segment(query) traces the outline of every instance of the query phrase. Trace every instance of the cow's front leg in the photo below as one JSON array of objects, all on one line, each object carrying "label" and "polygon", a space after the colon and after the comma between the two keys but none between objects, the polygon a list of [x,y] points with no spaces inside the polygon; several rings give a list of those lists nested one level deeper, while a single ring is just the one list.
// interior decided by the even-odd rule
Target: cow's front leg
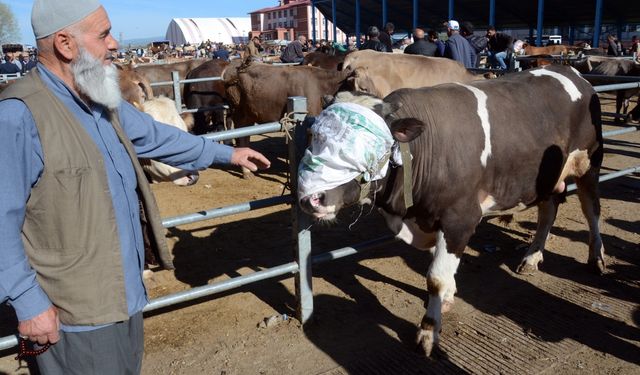
[{"label": "cow's front leg", "polygon": [[426,313],[420,325],[417,337],[417,342],[427,356],[431,355],[434,346],[438,344],[440,331],[442,326],[442,312],[446,305],[450,307],[453,302],[453,296],[456,286],[454,276],[460,261],[459,256],[448,252],[447,248],[447,244],[442,231],[438,231],[437,236],[434,258],[429,268],[427,275],[427,283],[429,299]]},{"label": "cow's front leg", "polygon": [[555,195],[550,198],[538,204],[538,222],[536,232],[533,240],[529,247],[527,252],[517,269],[517,273],[522,274],[534,274],[538,269],[539,264],[543,262],[543,253],[548,235],[556,217],[558,206],[560,202],[560,196]]}]

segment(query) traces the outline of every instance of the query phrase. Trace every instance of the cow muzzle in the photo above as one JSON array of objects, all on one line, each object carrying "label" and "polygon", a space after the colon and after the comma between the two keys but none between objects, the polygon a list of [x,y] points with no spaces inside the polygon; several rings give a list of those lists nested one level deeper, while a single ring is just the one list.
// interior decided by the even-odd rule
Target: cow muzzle
[{"label": "cow muzzle", "polygon": [[313,216],[317,219],[322,220],[332,220],[336,217],[335,206],[326,206],[326,192],[318,192],[306,196],[300,199],[300,206],[302,210],[308,214]]}]

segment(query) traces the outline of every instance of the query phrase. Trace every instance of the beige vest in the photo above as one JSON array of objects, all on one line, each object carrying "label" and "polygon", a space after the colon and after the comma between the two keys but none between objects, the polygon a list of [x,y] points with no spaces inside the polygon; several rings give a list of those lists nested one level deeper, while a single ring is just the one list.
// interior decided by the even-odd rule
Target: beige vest
[{"label": "beige vest", "polygon": [[[38,71],[34,71],[2,92],[0,99],[15,98],[22,100],[32,113],[38,132],[44,156],[44,168],[41,178],[32,189],[28,200],[22,232],[24,247],[31,265],[35,269],[38,282],[59,311],[61,322],[68,325],[98,325],[128,319],[121,253],[114,211],[102,154],[82,125],[57,97],[43,84]],[[138,195],[141,201],[143,228],[150,229],[151,244],[165,268],[173,268],[156,202],[137,159],[131,143],[120,126],[117,113],[111,112],[111,118],[113,127],[132,160],[138,181]]]}]

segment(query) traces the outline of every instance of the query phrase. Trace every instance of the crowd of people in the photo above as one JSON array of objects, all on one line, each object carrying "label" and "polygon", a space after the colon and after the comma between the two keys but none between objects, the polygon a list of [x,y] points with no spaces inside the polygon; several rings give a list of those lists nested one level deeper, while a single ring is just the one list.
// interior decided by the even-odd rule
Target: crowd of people
[{"label": "crowd of people", "polygon": [[25,74],[36,66],[37,60],[37,54],[33,53],[25,52],[27,53],[19,52],[13,53],[8,53],[3,56],[0,56],[0,74]]}]

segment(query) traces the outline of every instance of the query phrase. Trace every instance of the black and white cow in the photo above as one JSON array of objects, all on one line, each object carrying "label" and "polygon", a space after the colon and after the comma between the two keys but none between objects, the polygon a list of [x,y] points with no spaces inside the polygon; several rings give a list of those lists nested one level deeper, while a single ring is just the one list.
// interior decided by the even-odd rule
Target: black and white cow
[{"label": "black and white cow", "polygon": [[[349,148],[359,140],[347,139],[349,122],[342,122],[342,130],[331,124],[327,136],[316,123],[312,128],[313,140],[300,165],[299,201],[303,210],[321,220],[333,220],[341,208],[353,204],[374,202],[397,237],[416,248],[429,250],[434,256],[427,274],[429,299],[426,313],[419,327],[417,340],[428,356],[438,342],[442,313],[450,308],[456,291],[455,274],[465,247],[482,217],[538,206],[538,230],[517,272],[533,273],[542,261],[544,246],[558,208],[566,193],[565,178],[573,177],[578,187],[579,200],[589,225],[589,261],[600,273],[605,270],[604,249],[599,230],[599,214],[598,175],[603,156],[599,99],[591,86],[572,68],[556,65],[504,76],[498,79],[461,84],[448,84],[427,88],[397,90],[381,100],[370,98],[370,108],[383,117],[395,141],[410,143],[412,179],[407,191],[412,192],[413,205],[407,209],[404,198],[403,169],[392,155],[391,167],[385,164],[395,145],[375,157],[369,156],[363,159],[376,159],[366,167],[349,166],[349,160],[358,159]],[[341,180],[337,169],[364,174],[348,181]],[[345,155],[342,160],[327,161],[325,155]],[[361,195],[364,186],[370,192]],[[383,174],[380,180],[370,177]],[[338,151],[329,154],[326,149]],[[335,104],[324,110],[331,111]]]}]

